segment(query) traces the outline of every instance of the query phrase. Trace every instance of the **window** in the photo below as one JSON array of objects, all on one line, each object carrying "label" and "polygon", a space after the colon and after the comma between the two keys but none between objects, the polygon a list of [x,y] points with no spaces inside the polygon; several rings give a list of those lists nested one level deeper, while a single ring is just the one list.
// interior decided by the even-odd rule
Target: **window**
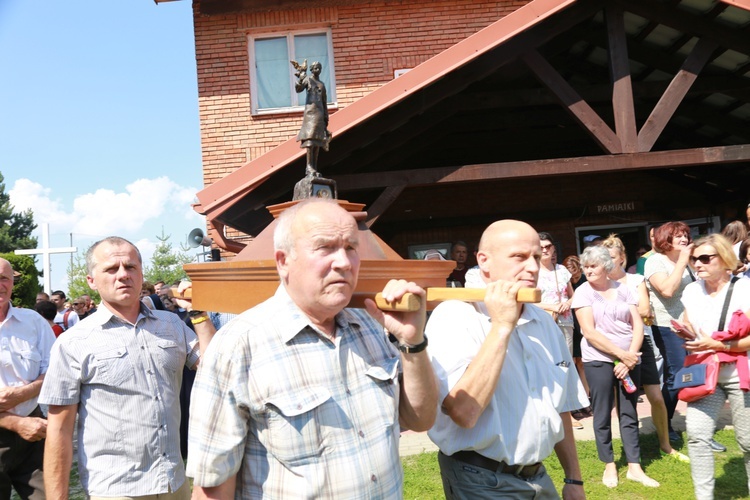
[{"label": "window", "polygon": [[308,71],[313,62],[317,61],[321,63],[323,69],[320,77],[326,87],[329,105],[336,101],[334,72],[330,31],[300,32],[285,34],[251,36],[249,42],[251,78],[252,112],[256,113],[287,111],[304,105],[306,98],[305,92],[297,94],[294,87],[296,81],[295,70],[290,61],[295,60],[300,64],[307,60]]}]

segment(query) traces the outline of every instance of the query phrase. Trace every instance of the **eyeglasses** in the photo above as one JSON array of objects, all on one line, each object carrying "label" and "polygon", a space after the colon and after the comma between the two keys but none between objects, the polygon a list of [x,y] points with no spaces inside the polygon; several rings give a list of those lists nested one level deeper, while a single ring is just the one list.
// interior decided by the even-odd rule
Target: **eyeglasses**
[{"label": "eyeglasses", "polygon": [[541,249],[542,251],[546,251],[553,247],[552,243],[547,245],[541,245]]},{"label": "eyeglasses", "polygon": [[692,256],[690,257],[690,261],[693,265],[698,261],[705,265],[710,263],[711,259],[716,256],[718,255],[716,254],[704,254],[696,257]]}]

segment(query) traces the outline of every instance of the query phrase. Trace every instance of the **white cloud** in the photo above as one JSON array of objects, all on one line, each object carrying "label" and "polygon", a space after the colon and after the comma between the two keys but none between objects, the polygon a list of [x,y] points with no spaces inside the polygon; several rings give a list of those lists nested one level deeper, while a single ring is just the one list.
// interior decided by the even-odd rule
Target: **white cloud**
[{"label": "white cloud", "polygon": [[10,198],[10,202],[14,207],[15,212],[21,212],[30,209],[33,211],[35,222],[43,221],[49,223],[51,227],[60,228],[62,232],[69,231],[75,221],[75,216],[64,212],[61,201],[51,197],[52,190],[28,179],[22,178],[16,181],[13,186],[8,192]]},{"label": "white cloud", "polygon": [[144,270],[146,266],[146,263],[150,261],[155,251],[157,244],[147,239],[140,239],[134,243],[140,252],[144,263]]},{"label": "white cloud", "polygon": [[[78,194],[69,192],[63,193],[65,201],[58,197],[53,188],[47,187],[25,178],[17,179],[8,193],[16,212],[31,209],[37,224],[49,223],[52,247],[67,246],[72,243],[81,252],[98,239],[111,235],[121,236],[134,242],[141,252],[145,267],[149,265],[163,227],[165,234],[170,235],[173,248],[178,249],[191,229],[196,227],[205,228],[205,220],[191,208],[197,189],[187,186],[182,186],[163,175],[154,179],[140,178],[125,186],[122,192],[104,186],[91,193]],[[66,289],[66,256],[53,254],[52,287]],[[33,235],[40,236],[42,231],[38,228]],[[37,265],[41,270],[41,259],[37,259]]]},{"label": "white cloud", "polygon": [[178,216],[184,222],[200,225],[203,218],[193,211],[191,205],[195,198],[196,189],[179,185],[165,176],[152,179],[139,179],[127,185],[122,193],[111,189],[101,188],[92,193],[79,194],[74,197],[72,211],[67,212],[61,201],[53,197],[52,189],[27,179],[18,179],[9,191],[10,199],[17,211],[33,209],[35,222],[48,222],[56,233],[70,232],[95,237],[118,235],[126,237],[137,237],[147,223],[157,221],[167,222],[170,216]]}]

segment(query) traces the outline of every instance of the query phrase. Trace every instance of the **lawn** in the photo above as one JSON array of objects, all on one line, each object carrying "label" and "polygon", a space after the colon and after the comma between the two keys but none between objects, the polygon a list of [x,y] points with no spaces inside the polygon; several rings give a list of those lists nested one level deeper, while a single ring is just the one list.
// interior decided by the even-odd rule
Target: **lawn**
[{"label": "lawn", "polygon": [[[682,500],[694,498],[689,465],[659,456],[656,435],[641,435],[642,464],[647,474],[660,482],[662,486],[655,490],[625,479],[627,466],[622,455],[621,440],[614,440],[615,456],[619,457],[620,485],[611,491],[600,483],[604,465],[598,460],[594,441],[578,441],[577,448],[586,491],[588,499],[634,499]],[[716,481],[715,498],[724,500],[749,498],[742,455],[735,440],[733,430],[722,430],[716,434],[717,439],[728,447],[728,452],[716,454]],[[432,452],[402,458],[405,474],[404,499],[409,500],[444,499],[437,460],[437,454]],[[554,454],[544,462],[559,491],[562,490],[564,474]],[[83,500],[86,496],[81,492],[76,470],[71,475],[71,500]],[[686,445],[679,449],[687,455]]]},{"label": "lawn", "polygon": [[[620,483],[618,487],[610,490],[601,483],[603,464],[598,460],[595,441],[578,441],[577,446],[587,499],[633,499],[684,500],[694,497],[689,465],[659,456],[656,435],[641,435],[641,462],[647,474],[661,483],[658,489],[647,488],[625,478],[627,466],[622,453],[621,440],[614,440],[615,457],[622,457],[617,461],[620,474]],[[728,447],[728,452],[716,454],[716,476],[715,499],[748,499],[748,492],[743,459],[731,429],[717,432],[716,439]],[[432,452],[402,458],[405,474],[404,498],[408,500],[444,499],[437,460],[437,454]],[[564,474],[554,453],[544,463],[558,490],[562,491]],[[679,450],[687,454],[686,444]]]}]

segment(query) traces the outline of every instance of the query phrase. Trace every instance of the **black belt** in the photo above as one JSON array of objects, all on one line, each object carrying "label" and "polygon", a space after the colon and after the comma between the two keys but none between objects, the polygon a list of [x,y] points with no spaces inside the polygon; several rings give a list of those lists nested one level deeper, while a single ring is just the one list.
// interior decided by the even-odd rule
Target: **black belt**
[{"label": "black belt", "polygon": [[463,450],[457,452],[450,456],[451,458],[479,467],[495,472],[513,475],[521,478],[526,479],[536,476],[543,464],[540,462],[528,465],[510,465],[503,461],[497,461],[486,457],[474,451],[467,450]]}]

